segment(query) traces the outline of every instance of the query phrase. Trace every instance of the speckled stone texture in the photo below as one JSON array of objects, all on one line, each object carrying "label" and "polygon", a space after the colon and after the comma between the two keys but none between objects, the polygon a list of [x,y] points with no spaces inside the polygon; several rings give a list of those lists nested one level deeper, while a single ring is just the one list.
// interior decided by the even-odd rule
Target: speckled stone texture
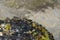
[{"label": "speckled stone texture", "polygon": [[[29,5],[29,3],[31,3],[31,1],[30,0],[23,0],[21,1],[21,0],[0,0],[0,19],[3,20],[7,17],[11,18],[15,16],[19,17],[19,18],[27,17],[27,18],[32,19],[33,21],[37,22],[43,25],[43,26],[45,26],[45,28],[47,28],[49,31],[53,33],[55,40],[60,40],[60,34],[59,33],[60,33],[59,29],[60,30],[60,9],[59,8],[60,8],[60,5],[56,5],[58,8],[55,7],[53,10],[49,5],[48,9],[47,8],[45,9],[45,8],[42,9],[43,10],[43,12],[41,10],[39,10],[39,7],[41,9],[39,5],[36,10],[35,9],[36,8],[34,4],[32,4],[32,7],[31,4]],[[39,3],[35,5],[38,5]],[[12,3],[10,4],[10,2]],[[43,3],[45,5],[45,3]],[[44,12],[44,10],[46,11]],[[54,1],[57,2],[57,1]],[[16,3],[16,2],[18,2]],[[54,5],[55,6],[55,4]],[[27,5],[25,6],[25,5]],[[51,6],[53,6],[51,5]],[[20,1],[20,2],[19,1]],[[28,2],[27,2],[28,1]],[[32,3],[33,3],[33,2]],[[52,2],[53,3],[53,2]],[[34,5],[34,6],[33,5]]]}]

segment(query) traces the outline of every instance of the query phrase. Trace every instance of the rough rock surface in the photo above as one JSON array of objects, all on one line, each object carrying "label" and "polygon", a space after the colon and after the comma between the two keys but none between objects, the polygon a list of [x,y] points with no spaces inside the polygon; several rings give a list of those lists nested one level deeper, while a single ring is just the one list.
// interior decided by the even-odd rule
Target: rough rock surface
[{"label": "rough rock surface", "polygon": [[[19,6],[20,4],[17,5],[14,1],[14,0],[13,1],[7,1],[7,0],[0,0],[0,19],[2,19],[2,20],[5,19],[6,17],[12,18],[14,16],[20,17],[20,18],[26,16],[27,18],[32,19],[33,21],[37,22],[43,25],[43,26],[45,26],[49,31],[52,32],[55,38],[55,40],[60,40],[60,34],[59,33],[60,33],[59,29],[60,30],[60,9],[57,8],[55,7],[54,9],[52,9],[50,7],[48,9],[45,9],[45,12],[38,11],[36,12],[36,11],[33,11],[25,8],[25,6],[23,6],[23,5],[26,5],[24,4],[25,1],[21,2],[22,5],[21,6]],[[9,5],[10,2],[12,2],[12,4]],[[7,3],[7,5],[5,5]],[[12,4],[14,4],[13,6]],[[57,6],[60,7],[60,6]],[[27,0],[26,0],[27,1]],[[5,1],[6,1],[6,2]],[[18,1],[17,1],[18,2]],[[15,4],[14,3],[15,3]],[[27,6],[26,6],[27,7]],[[30,6],[29,6],[30,7]],[[11,8],[12,7],[12,8]],[[34,7],[33,8],[34,8]]]}]

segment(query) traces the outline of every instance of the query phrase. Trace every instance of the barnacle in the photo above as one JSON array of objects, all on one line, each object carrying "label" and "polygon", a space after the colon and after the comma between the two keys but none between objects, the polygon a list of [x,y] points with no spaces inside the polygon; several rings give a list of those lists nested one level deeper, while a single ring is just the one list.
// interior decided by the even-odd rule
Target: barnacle
[{"label": "barnacle", "polygon": [[[5,28],[7,30],[9,29],[9,30],[16,30],[16,31],[13,31],[13,34],[12,34],[12,31],[8,31],[11,32],[8,36],[13,35],[13,36],[11,36],[12,38],[9,38],[13,40],[17,40],[18,38],[19,40],[54,40],[54,38],[52,34],[45,28],[41,24],[38,24],[39,23],[33,22],[32,20],[24,18],[23,19],[16,19],[16,18],[10,19],[10,22],[7,21],[5,24],[6,25],[6,28]],[[9,28],[11,26],[11,29]],[[21,34],[18,36],[18,34]],[[15,36],[16,38],[14,38]],[[8,24],[8,25],[7,25]],[[9,24],[10,24],[10,25]],[[8,37],[7,37],[8,38]],[[8,39],[9,40],[9,39]]]}]

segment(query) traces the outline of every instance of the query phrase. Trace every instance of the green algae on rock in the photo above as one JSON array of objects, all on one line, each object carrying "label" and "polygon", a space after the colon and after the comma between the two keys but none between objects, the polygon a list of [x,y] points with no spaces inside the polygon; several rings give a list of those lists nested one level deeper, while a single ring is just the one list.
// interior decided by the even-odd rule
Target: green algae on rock
[{"label": "green algae on rock", "polygon": [[[0,31],[6,35],[2,37],[8,36],[6,38],[9,40],[9,39],[13,40],[18,40],[16,39],[23,40],[54,40],[54,38],[52,34],[45,28],[40,24],[36,23],[29,19],[23,18],[24,19],[20,19],[16,17],[15,17],[11,19],[9,19],[9,18],[4,21],[2,22],[4,23],[0,23],[0,27],[1,25],[0,29],[1,28],[3,28],[3,31]],[[2,24],[4,24],[4,28],[3,26]],[[9,38],[8,37],[9,35]],[[15,37],[17,38],[14,38]]]}]

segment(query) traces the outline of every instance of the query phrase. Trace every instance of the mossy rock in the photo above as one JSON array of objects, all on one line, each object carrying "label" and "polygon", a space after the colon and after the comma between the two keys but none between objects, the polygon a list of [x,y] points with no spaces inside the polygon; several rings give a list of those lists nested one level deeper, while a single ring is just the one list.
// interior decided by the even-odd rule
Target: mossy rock
[{"label": "mossy rock", "polygon": [[[18,20],[17,19],[11,19],[10,23],[12,28],[13,27],[12,29],[14,30],[14,29],[18,29],[20,31],[18,32],[20,34],[20,37],[19,38],[20,40],[54,40],[54,38],[53,36],[52,33],[49,32],[46,28],[41,25],[41,24],[38,24],[39,23],[33,22],[32,20],[24,18],[23,19],[18,19]],[[13,29],[13,28],[15,28]],[[17,36],[16,36],[17,37]]]}]

